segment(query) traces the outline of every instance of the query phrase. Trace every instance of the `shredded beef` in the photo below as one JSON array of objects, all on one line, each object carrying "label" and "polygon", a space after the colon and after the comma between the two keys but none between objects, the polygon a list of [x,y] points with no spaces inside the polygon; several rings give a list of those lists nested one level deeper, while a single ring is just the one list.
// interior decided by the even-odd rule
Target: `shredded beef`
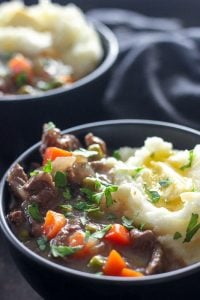
[{"label": "shredded beef", "polygon": [[81,145],[79,140],[73,135],[69,134],[62,135],[60,130],[57,128],[47,129],[47,125],[45,123],[43,131],[42,140],[40,148],[40,152],[42,155],[43,156],[46,149],[46,148],[51,147],[57,147],[65,150],[72,151],[76,150],[76,149],[80,148]]},{"label": "shredded beef", "polygon": [[57,203],[58,199],[55,186],[51,175],[47,173],[41,172],[38,175],[31,177],[28,181],[24,186],[24,190],[25,190],[27,194],[27,198],[28,202],[37,202],[40,208],[47,210],[55,207],[56,203]]},{"label": "shredded beef", "polygon": [[107,152],[107,147],[105,142],[100,138],[95,136],[91,133],[88,133],[85,137],[85,143],[87,147],[94,144],[98,144],[100,147],[103,153],[106,154]]},{"label": "shredded beef", "polygon": [[10,187],[15,196],[22,201],[24,201],[26,198],[26,193],[23,188],[25,184],[28,180],[28,178],[22,167],[18,164],[16,164],[11,170],[9,174],[8,175],[7,180]]},{"label": "shredded beef", "polygon": [[17,226],[18,226],[24,223],[25,219],[25,218],[22,211],[20,210],[15,210],[17,211],[13,211],[9,213],[8,217],[11,223],[12,223]]},{"label": "shredded beef", "polygon": [[132,229],[130,233],[131,237],[133,241],[133,245],[134,249],[138,249],[139,250],[149,257],[149,260],[147,265],[145,269],[145,273],[146,275],[155,274],[163,271],[164,267],[164,253],[161,246],[154,233],[150,230],[141,231],[137,229]]}]

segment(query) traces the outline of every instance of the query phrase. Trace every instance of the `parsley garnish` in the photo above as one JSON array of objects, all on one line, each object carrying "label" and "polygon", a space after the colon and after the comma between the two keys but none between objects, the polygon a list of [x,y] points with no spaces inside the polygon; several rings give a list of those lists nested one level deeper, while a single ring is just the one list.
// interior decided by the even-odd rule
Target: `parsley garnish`
[{"label": "parsley garnish", "polygon": [[69,213],[71,213],[73,208],[72,209],[72,205],[66,204],[62,204],[64,205],[59,205],[59,207],[60,207],[62,211],[65,216],[68,216]]},{"label": "parsley garnish", "polygon": [[96,151],[87,150],[83,148],[80,148],[78,149],[74,151],[73,150],[73,154],[83,156],[87,158],[95,156],[99,153]]},{"label": "parsley garnish", "polygon": [[181,168],[179,169],[184,170],[191,167],[192,165],[192,164],[194,157],[194,152],[195,151],[191,150],[189,152],[189,162],[181,167]]},{"label": "parsley garnish", "polygon": [[15,81],[17,86],[20,87],[24,85],[28,82],[28,77],[26,73],[22,72],[20,73],[16,76],[16,77]]},{"label": "parsley garnish", "polygon": [[78,209],[77,210],[89,212],[95,211],[99,211],[101,209],[94,204],[88,204],[88,203],[84,201],[79,201],[81,202],[77,202],[74,206],[74,208]]},{"label": "parsley garnish", "polygon": [[143,167],[139,167],[134,170],[134,174],[132,176],[133,179],[137,179],[136,178],[140,172],[145,168]]},{"label": "parsley garnish", "polygon": [[175,232],[174,236],[173,237],[174,240],[176,240],[182,237],[182,234],[179,232]]},{"label": "parsley garnish", "polygon": [[112,192],[116,192],[118,190],[118,186],[114,185],[113,185],[106,187],[104,191],[105,196],[106,200],[106,203],[107,207],[111,206],[113,203],[112,195],[111,194]]},{"label": "parsley garnish", "polygon": [[47,163],[43,166],[42,170],[46,173],[51,173],[52,171],[52,164],[51,160],[47,160]]},{"label": "parsley garnish", "polygon": [[55,184],[56,187],[59,188],[64,188],[66,186],[67,182],[67,180],[66,173],[60,172],[62,171],[57,171],[54,178]]},{"label": "parsley garnish", "polygon": [[33,203],[29,205],[28,206],[28,211],[29,215],[33,218],[32,219],[38,222],[41,222],[42,221],[42,217],[39,211],[38,205],[37,203]]},{"label": "parsley garnish", "polygon": [[35,170],[31,172],[30,173],[31,178],[32,177],[38,175],[40,173],[39,170]]},{"label": "parsley garnish", "polygon": [[102,229],[103,230],[97,231],[90,236],[97,239],[102,239],[107,232],[111,229],[112,225],[110,224],[106,226]]},{"label": "parsley garnish", "polygon": [[56,127],[54,123],[52,122],[47,122],[49,123],[45,124],[45,130],[48,131],[54,129]]},{"label": "parsley garnish", "polygon": [[145,191],[148,196],[150,200],[153,204],[157,203],[160,199],[160,196],[158,192],[154,190],[149,190],[146,185],[144,185]]},{"label": "parsley garnish", "polygon": [[172,182],[169,178],[165,178],[167,179],[161,179],[159,182],[160,186],[164,188],[168,187]]},{"label": "parsley garnish", "polygon": [[45,251],[47,247],[48,241],[47,237],[46,236],[42,236],[38,238],[37,241],[36,240],[38,246],[41,251]]},{"label": "parsley garnish", "polygon": [[185,238],[183,242],[185,243],[186,242],[190,242],[193,237],[199,229],[200,227],[200,223],[198,223],[198,221],[199,215],[197,214],[192,213],[191,218],[189,222],[188,226],[186,230],[186,234]]},{"label": "parsley garnish", "polygon": [[63,193],[63,197],[67,200],[71,200],[72,196],[71,192],[69,188],[66,188],[64,192]]},{"label": "parsley garnish", "polygon": [[63,257],[74,254],[76,252],[82,248],[84,246],[77,246],[73,247],[61,245],[55,245],[51,243],[50,246],[51,250],[51,254],[55,257]]},{"label": "parsley garnish", "polygon": [[119,150],[114,150],[112,154],[113,157],[118,160],[121,160],[121,156]]},{"label": "parsley garnish", "polygon": [[133,224],[133,220],[130,219],[125,216],[122,216],[122,225],[128,229],[129,230],[133,229],[135,227],[131,224]]}]

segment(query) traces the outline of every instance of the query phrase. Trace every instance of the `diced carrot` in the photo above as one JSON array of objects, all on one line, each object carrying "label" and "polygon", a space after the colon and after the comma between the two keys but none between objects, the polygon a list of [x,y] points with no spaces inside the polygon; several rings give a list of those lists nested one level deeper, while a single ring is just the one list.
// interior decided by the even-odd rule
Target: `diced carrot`
[{"label": "diced carrot", "polygon": [[106,239],[106,240],[119,245],[129,245],[130,243],[130,236],[129,232],[123,225],[119,224],[113,224],[111,228],[107,233],[104,238]]},{"label": "diced carrot", "polygon": [[127,277],[143,277],[144,275],[142,273],[129,268],[123,268],[121,272],[120,276]]},{"label": "diced carrot", "polygon": [[45,218],[45,222],[43,226],[43,231],[44,235],[46,235],[48,239],[50,239],[54,238],[61,229],[67,222],[67,221],[64,215],[53,211],[52,210],[48,210]]},{"label": "diced carrot", "polygon": [[32,75],[33,68],[32,67],[32,62],[28,59],[23,56],[24,55],[18,54],[17,54],[8,62],[8,66],[14,75],[16,75],[23,72],[30,76]]},{"label": "diced carrot", "polygon": [[74,233],[68,238],[68,242],[69,246],[73,247],[78,246],[84,246],[74,254],[74,257],[78,258],[82,258],[88,255],[95,253],[95,249],[94,248],[97,243],[97,240],[92,238],[89,238],[88,241],[85,241],[85,234],[83,231],[79,230]]},{"label": "diced carrot", "polygon": [[67,151],[56,147],[48,147],[45,151],[43,159],[43,165],[49,160],[53,161],[54,160],[58,157],[63,157],[72,156],[72,152]]},{"label": "diced carrot", "polygon": [[103,271],[105,275],[116,276],[120,276],[122,269],[126,267],[126,263],[125,261],[119,253],[115,250],[111,250],[111,251],[103,268]]}]

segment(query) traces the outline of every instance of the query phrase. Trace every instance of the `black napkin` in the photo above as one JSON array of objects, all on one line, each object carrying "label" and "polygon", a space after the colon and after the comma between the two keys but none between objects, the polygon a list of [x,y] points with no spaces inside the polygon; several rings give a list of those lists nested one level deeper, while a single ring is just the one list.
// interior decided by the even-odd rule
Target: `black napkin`
[{"label": "black napkin", "polygon": [[103,101],[110,118],[139,118],[154,119],[168,121],[185,125],[200,129],[200,28],[184,28],[178,20],[147,17],[141,15],[133,12],[119,9],[95,9],[88,12],[89,16],[102,22],[109,26],[114,32],[118,39],[120,47],[120,55],[116,66],[113,71],[111,79]]}]

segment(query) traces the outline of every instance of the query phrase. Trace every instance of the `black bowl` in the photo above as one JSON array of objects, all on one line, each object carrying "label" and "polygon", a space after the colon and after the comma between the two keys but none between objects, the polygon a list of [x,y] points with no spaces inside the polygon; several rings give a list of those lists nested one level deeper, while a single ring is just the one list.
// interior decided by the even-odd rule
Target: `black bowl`
[{"label": "black bowl", "polygon": [[74,126],[74,125],[103,119],[105,112],[102,105],[102,96],[108,82],[110,72],[116,60],[118,53],[118,44],[116,39],[111,30],[102,24],[93,20],[92,22],[100,38],[103,47],[104,55],[102,60],[95,70],[86,76],[79,80],[69,87],[66,86],[48,91],[38,95],[17,95],[0,97],[0,134],[1,140],[0,159],[0,163],[10,163],[23,151],[37,141],[41,131],[41,125],[53,119],[58,127],[63,128]]},{"label": "black bowl", "polygon": [[[160,296],[158,292],[163,293],[162,298],[171,300],[170,296],[180,295],[181,291],[183,296],[198,291],[199,287],[198,282],[200,278],[199,273],[200,267],[200,263],[195,264],[178,270],[156,275],[147,276],[142,278],[124,278],[108,276],[103,277],[82,272],[65,267],[49,261],[34,253],[22,244],[13,233],[10,228],[6,217],[11,199],[11,195],[6,182],[7,173],[2,180],[0,190],[0,225],[7,241],[10,247],[11,253],[16,263],[24,276],[34,289],[46,299],[59,299],[59,297],[72,297],[75,299],[82,299],[84,294],[85,299],[93,299],[101,297],[108,299],[123,299],[121,298],[136,296],[143,299],[145,296],[149,297],[149,292],[155,299]],[[108,121],[93,123],[75,127],[64,131],[66,133],[73,133],[81,139],[86,133],[91,132],[103,138],[107,142],[108,148],[113,149],[126,145],[136,147],[142,146],[145,138],[149,136],[159,136],[173,143],[175,148],[180,149],[193,148],[196,144],[200,143],[200,132],[186,127],[168,123],[144,120],[119,120],[115,121]],[[14,163],[20,162],[23,166],[29,165],[30,162],[39,159],[38,143],[22,154]],[[167,294],[170,298],[164,298]]]}]

